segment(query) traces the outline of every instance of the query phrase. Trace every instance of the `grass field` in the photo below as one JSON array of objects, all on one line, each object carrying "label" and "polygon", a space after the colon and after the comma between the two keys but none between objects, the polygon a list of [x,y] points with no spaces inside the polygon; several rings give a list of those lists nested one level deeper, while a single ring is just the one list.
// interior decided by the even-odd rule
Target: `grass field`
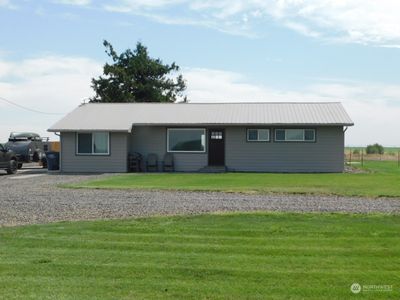
[{"label": "grass field", "polygon": [[[400,267],[400,217],[395,215],[306,214],[282,213],[243,213],[233,214],[146,218],[142,219],[84,222],[68,222],[0,229],[0,298],[6,299],[245,299],[400,299]],[[356,282],[362,285],[392,285],[392,291],[361,292],[358,296],[351,293],[350,286]]]},{"label": "grass field", "polygon": [[367,161],[363,168],[370,172],[361,174],[279,174],[257,173],[235,173],[213,174],[189,174],[173,173],[167,174],[163,173],[125,174],[89,182],[84,182],[67,186],[77,188],[135,189],[198,190],[255,193],[292,193],[354,196],[375,197],[400,197],[400,169],[395,162],[375,161]]}]

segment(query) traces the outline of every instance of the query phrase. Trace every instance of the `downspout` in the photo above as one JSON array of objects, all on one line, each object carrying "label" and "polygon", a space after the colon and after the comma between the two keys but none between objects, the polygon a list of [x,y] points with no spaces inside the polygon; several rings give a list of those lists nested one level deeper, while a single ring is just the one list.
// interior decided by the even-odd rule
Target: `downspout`
[{"label": "downspout", "polygon": [[60,138],[60,145],[59,160],[59,171],[62,172],[62,142],[61,131],[58,135],[55,131],[55,135],[59,136]]}]

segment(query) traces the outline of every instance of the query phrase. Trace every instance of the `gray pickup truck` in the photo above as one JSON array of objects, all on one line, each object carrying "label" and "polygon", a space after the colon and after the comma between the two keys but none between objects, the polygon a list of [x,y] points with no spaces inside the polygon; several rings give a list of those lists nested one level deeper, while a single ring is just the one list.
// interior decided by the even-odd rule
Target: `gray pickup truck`
[{"label": "gray pickup truck", "polygon": [[47,162],[45,153],[48,147],[48,138],[41,138],[39,134],[34,133],[30,132],[25,132],[23,133],[11,133],[8,141],[5,145],[6,149],[11,149],[16,154],[18,161],[18,170],[22,167],[23,163],[37,162],[41,162],[44,168],[47,168]]},{"label": "gray pickup truck", "polygon": [[16,155],[13,151],[8,149],[1,144],[0,145],[0,169],[2,169],[6,170],[8,174],[15,174],[17,171],[18,164]]}]

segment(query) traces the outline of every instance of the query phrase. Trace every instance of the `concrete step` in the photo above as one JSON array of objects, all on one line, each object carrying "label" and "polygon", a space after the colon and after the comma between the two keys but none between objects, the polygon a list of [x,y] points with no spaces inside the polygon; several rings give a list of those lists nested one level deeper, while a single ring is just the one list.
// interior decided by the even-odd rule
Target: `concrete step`
[{"label": "concrete step", "polygon": [[201,173],[223,173],[227,171],[227,170],[226,166],[207,166],[202,168],[198,171]]}]

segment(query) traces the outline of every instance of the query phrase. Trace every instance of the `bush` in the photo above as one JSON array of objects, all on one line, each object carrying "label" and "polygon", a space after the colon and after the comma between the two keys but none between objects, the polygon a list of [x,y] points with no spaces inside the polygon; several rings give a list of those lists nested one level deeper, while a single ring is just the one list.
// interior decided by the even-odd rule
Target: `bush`
[{"label": "bush", "polygon": [[368,145],[366,148],[366,153],[369,154],[384,154],[384,147],[381,145],[377,143],[376,143],[372,145]]},{"label": "bush", "polygon": [[359,149],[355,149],[355,151],[354,149],[352,153],[355,155],[359,155],[360,154],[360,150]]}]

